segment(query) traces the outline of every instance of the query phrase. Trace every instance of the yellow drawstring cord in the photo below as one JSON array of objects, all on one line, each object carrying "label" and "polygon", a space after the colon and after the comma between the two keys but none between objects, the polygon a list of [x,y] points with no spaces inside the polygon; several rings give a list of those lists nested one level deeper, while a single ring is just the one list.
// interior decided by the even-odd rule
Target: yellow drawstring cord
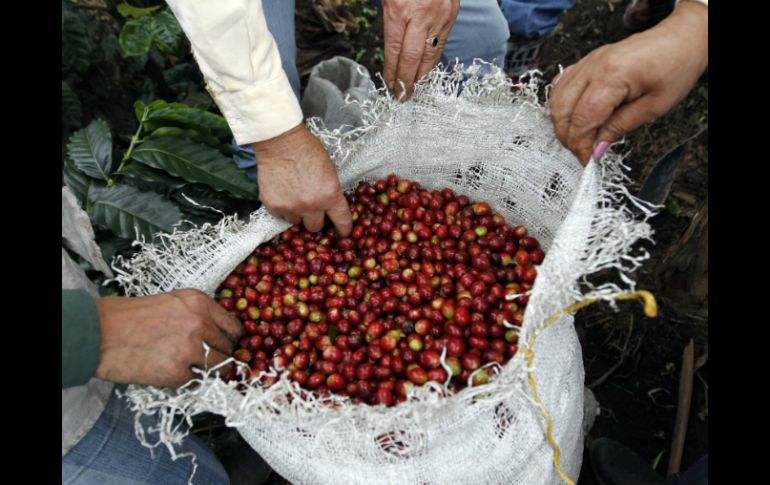
[{"label": "yellow drawstring cord", "polygon": [[[553,463],[558,475],[565,484],[574,485],[574,481],[567,476],[560,467],[560,449],[553,437],[553,421],[538,396],[533,368],[533,364],[535,355],[533,351],[536,335],[530,337],[527,347],[522,348],[528,365],[528,380],[533,398],[537,404],[541,414],[546,421],[547,426],[546,433],[546,438],[554,451]],[[646,316],[652,318],[657,316],[657,305],[654,296],[646,290],[642,290],[624,294],[614,297],[615,300],[627,300],[641,298],[644,304],[644,312]],[[542,328],[543,331],[564,315],[578,310],[596,302],[601,299],[595,298],[573,304],[547,319]]]}]

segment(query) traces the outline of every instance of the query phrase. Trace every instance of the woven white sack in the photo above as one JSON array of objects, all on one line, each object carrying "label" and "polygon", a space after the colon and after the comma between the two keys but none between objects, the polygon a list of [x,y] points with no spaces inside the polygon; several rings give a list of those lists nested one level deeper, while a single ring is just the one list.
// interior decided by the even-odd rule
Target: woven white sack
[{"label": "woven white sack", "polygon": [[[461,66],[450,72],[434,71],[409,102],[401,103],[378,91],[362,104],[365,126],[349,131],[326,131],[317,120],[308,122],[335,160],[344,191],[353,189],[359,181],[380,179],[391,173],[414,180],[431,190],[447,187],[474,200],[485,200],[511,224],[523,224],[539,239],[547,254],[533,289],[518,342],[523,348],[531,335],[537,334],[533,369],[540,401],[552,418],[554,440],[561,453],[559,463],[565,475],[576,481],[581,466],[584,374],[581,351],[570,315],[541,332],[544,321],[569,305],[587,298],[610,298],[635,287],[629,275],[648,255],[630,248],[635,241],[652,236],[644,206],[642,220],[634,220],[624,201],[641,204],[626,192],[621,157],[609,151],[601,163],[582,167],[555,137],[547,106],[538,103],[539,80],[535,78],[512,94],[510,80],[498,69],[479,79],[477,64],[463,73]],[[518,353],[488,385],[465,389],[449,397],[440,397],[427,386],[414,389],[409,401],[392,407],[355,405],[338,396],[333,406],[284,379],[267,389],[254,388],[242,395],[230,384],[204,376],[179,390],[131,386],[127,394],[137,412],[162,414],[161,444],[177,444],[183,435],[171,425],[175,414],[188,417],[201,412],[220,413],[276,471],[294,484],[541,484],[562,483],[554,463],[554,448],[546,439],[546,424],[530,392],[523,350]],[[191,286],[212,295],[220,282],[258,246],[290,226],[260,209],[245,223],[228,216],[219,224],[166,235],[151,244],[142,243],[142,250],[129,261],[119,261],[119,280],[131,295],[145,295]],[[608,268],[616,268],[625,286],[590,284],[584,277]],[[138,437],[146,439],[138,426]]]}]

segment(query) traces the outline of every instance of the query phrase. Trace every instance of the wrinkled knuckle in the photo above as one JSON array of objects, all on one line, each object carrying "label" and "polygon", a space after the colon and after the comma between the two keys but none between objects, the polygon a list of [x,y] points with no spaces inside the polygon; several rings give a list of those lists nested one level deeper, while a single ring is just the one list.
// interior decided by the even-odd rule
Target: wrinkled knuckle
[{"label": "wrinkled knuckle", "polygon": [[623,136],[626,132],[625,128],[619,122],[615,120],[616,121],[610,121],[606,124],[605,128],[612,136],[617,138]]},{"label": "wrinkled knuckle", "polygon": [[426,16],[433,13],[433,6],[431,2],[416,2],[413,8],[414,16],[422,19]]},{"label": "wrinkled knuckle", "polygon": [[297,204],[296,208],[303,212],[313,208],[318,204],[321,199],[320,193],[316,191],[306,191],[298,195]]},{"label": "wrinkled knuckle", "polygon": [[386,39],[383,44],[384,53],[391,55],[397,55],[399,51],[400,45],[400,41],[393,39]]},{"label": "wrinkled knuckle", "polygon": [[[405,64],[414,64],[420,62],[422,59],[422,55],[423,53],[417,50],[413,49],[403,49],[401,53],[401,58]],[[412,81],[410,80],[402,80],[405,81]]]},{"label": "wrinkled knuckle", "polygon": [[575,110],[572,115],[570,124],[579,127],[583,127],[588,125],[591,121],[591,116],[589,112],[579,109],[581,110]]},{"label": "wrinkled knuckle", "polygon": [[602,61],[599,65],[599,70],[601,75],[609,77],[616,77],[626,71],[627,67],[627,62],[621,57],[612,54],[608,54],[603,57]]},{"label": "wrinkled knuckle", "polygon": [[204,331],[206,327],[206,322],[203,317],[196,314],[191,314],[185,319],[185,323],[187,331],[186,333],[189,338],[196,340],[199,342],[202,340],[202,336]]},{"label": "wrinkled knuckle", "polygon": [[195,289],[189,289],[186,294],[186,298],[193,306],[200,307],[204,307],[209,303],[209,298],[206,294],[199,290]]},{"label": "wrinkled knuckle", "polygon": [[339,184],[334,184],[325,188],[322,194],[323,200],[332,203],[337,203],[341,200],[344,199],[344,195],[342,195]]},{"label": "wrinkled knuckle", "polygon": [[600,113],[605,109],[606,101],[600,98],[594,97],[589,97],[582,101],[580,107],[576,109],[573,115],[576,121],[587,124],[595,121],[598,113]]}]

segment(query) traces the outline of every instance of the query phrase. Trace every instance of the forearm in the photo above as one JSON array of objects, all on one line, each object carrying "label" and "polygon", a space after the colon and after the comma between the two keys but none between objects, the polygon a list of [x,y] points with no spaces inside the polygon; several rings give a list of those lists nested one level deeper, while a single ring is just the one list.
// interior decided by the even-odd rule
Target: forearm
[{"label": "forearm", "polygon": [[301,110],[281,65],[279,53],[265,20],[261,0],[230,0],[223,2],[212,0],[168,0],[169,5],[191,43],[194,55],[204,77],[209,91],[228,122],[238,144],[253,143],[273,138],[297,126],[302,120]]},{"label": "forearm", "polygon": [[661,26],[671,29],[687,32],[690,36],[691,41],[694,47],[693,52],[701,63],[704,71],[708,66],[708,13],[707,0],[683,0],[679,2],[674,10],[668,18],[661,22]]}]

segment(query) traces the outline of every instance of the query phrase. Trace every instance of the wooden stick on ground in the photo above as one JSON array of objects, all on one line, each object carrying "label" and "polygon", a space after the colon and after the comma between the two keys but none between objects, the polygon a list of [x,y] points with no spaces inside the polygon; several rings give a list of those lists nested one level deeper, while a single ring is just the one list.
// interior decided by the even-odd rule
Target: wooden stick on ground
[{"label": "wooden stick on ground", "polygon": [[691,338],[683,353],[678,397],[677,412],[674,429],[670,458],[668,466],[668,475],[672,475],[680,470],[682,456],[685,442],[693,388],[694,362],[694,342]]}]

